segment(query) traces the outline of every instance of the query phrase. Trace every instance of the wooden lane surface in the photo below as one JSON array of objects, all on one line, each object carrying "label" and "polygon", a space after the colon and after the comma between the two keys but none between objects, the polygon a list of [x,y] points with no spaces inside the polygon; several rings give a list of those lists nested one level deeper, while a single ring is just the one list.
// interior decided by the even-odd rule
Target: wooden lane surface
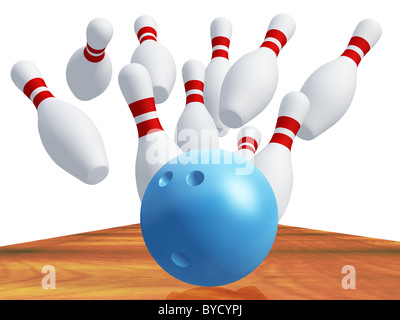
[{"label": "wooden lane surface", "polygon": [[[211,288],[198,287],[186,284],[170,276],[155,263],[144,245],[139,225],[122,227],[8,246],[0,248],[0,299],[175,299],[322,299],[400,299],[400,243],[396,242],[286,226],[280,225],[273,248],[263,263],[251,274],[245,278],[232,284],[221,287]],[[54,266],[56,273],[56,289],[42,289],[42,268],[46,265]],[[342,268],[346,265],[354,266],[356,273],[356,289],[342,289]]]}]

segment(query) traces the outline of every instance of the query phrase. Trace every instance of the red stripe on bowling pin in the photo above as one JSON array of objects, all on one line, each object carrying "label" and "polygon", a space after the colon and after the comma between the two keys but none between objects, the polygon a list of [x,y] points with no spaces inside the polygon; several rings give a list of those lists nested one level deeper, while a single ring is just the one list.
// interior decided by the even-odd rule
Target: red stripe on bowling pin
[{"label": "red stripe on bowling pin", "polygon": [[246,136],[246,137],[241,138],[238,142],[238,150],[247,149],[251,151],[255,154],[258,148],[258,144],[256,140],[254,138]]},{"label": "red stripe on bowling pin", "polygon": [[225,58],[229,60],[229,53],[228,51],[230,43],[230,39],[226,37],[220,36],[218,36],[212,39],[212,59],[219,57]]},{"label": "red stripe on bowling pin", "polygon": [[84,50],[84,55],[86,59],[90,62],[95,63],[97,63],[103,60],[105,56],[105,48],[98,50],[99,49],[94,49],[88,44],[87,44]]},{"label": "red stripe on bowling pin", "polygon": [[[285,45],[287,42],[287,38],[283,32],[279,30],[275,29],[272,29],[267,31],[264,41],[260,47],[265,47],[270,49],[275,52],[276,56],[278,56],[280,51]],[[277,41],[280,45],[279,47],[276,41]]]},{"label": "red stripe on bowling pin", "polygon": [[238,149],[237,153],[239,154],[248,160],[252,160],[258,148],[261,141],[261,135],[258,129],[254,127],[250,126],[246,126],[241,129],[238,133],[237,139],[238,143]]},{"label": "red stripe on bowling pin", "polygon": [[151,98],[147,98],[133,102],[133,103],[129,104],[129,107],[135,119],[139,136],[139,138],[147,135],[147,134],[159,131],[163,131],[163,127],[162,127],[157,115],[156,111],[156,107],[154,97],[149,97]]},{"label": "red stripe on bowling pin", "polygon": [[301,126],[299,122],[292,118],[286,116],[282,116],[278,118],[274,133],[271,139],[270,143],[277,143],[282,145],[287,147],[290,151],[293,143],[293,140]]},{"label": "red stripe on bowling pin", "polygon": [[[353,60],[356,64],[358,66],[362,59],[368,52],[370,50],[370,46],[368,42],[364,39],[362,37],[354,36],[356,37],[352,37],[346,49],[343,53],[342,56],[344,56],[348,57]],[[361,51],[361,52],[354,50],[357,49]]]},{"label": "red stripe on bowling pin", "polygon": [[202,81],[198,80],[190,80],[185,83],[186,99],[186,105],[193,102],[199,102],[203,104],[204,104],[203,92],[204,88],[204,84]]},{"label": "red stripe on bowling pin", "polygon": [[[23,89],[24,94],[32,101],[36,108],[37,109],[41,102],[48,98],[55,98],[47,88],[47,86],[45,82],[42,78],[34,78],[27,82]],[[40,88],[42,90],[40,91],[33,96],[32,97],[32,93],[38,89]]]},{"label": "red stripe on bowling pin", "polygon": [[148,40],[149,40],[157,41],[157,32],[153,27],[147,26],[140,29],[137,34],[138,39],[140,43],[140,44],[145,41]]}]

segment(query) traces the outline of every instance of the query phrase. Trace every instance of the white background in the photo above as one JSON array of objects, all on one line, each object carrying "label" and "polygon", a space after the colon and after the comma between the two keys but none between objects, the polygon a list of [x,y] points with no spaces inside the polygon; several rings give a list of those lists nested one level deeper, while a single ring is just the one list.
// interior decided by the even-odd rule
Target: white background
[{"label": "white background", "polygon": [[[174,89],[168,101],[158,106],[159,117],[166,132],[172,137],[179,116],[184,107],[185,97],[181,74],[182,65],[189,59],[195,58],[207,65],[211,56],[209,29],[211,21],[218,16],[226,16],[233,24],[230,56],[232,63],[246,53],[259,47],[272,17],[281,12],[292,14],[297,24],[296,32],[281,52],[278,59],[280,78],[275,96],[266,110],[249,124],[259,127],[263,134],[261,148],[267,144],[273,132],[280,102],[286,93],[300,89],[307,77],[320,65],[334,59],[344,51],[355,27],[363,18],[374,18],[381,23],[383,31],[381,39],[359,65],[357,90],[351,107],[338,124],[313,141],[295,140],[292,150],[294,181],[292,197],[281,224],[394,240],[400,241],[400,180],[399,125],[400,111],[399,98],[399,41],[400,23],[396,1],[338,1],[208,1],[86,1],[10,1],[0,13],[2,36],[0,67],[1,100],[0,133],[1,150],[0,167],[0,245],[10,244],[131,224],[139,222],[140,204],[136,191],[134,168],[137,145],[137,133],[134,120],[119,89],[117,78],[121,68],[128,63],[138,42],[134,32],[134,20],[142,14],[152,15],[158,23],[158,40],[170,50],[177,64],[177,77]],[[86,185],[63,171],[46,154],[37,132],[37,114],[34,106],[12,83],[10,73],[13,63],[23,59],[31,60],[38,66],[49,88],[56,97],[74,104],[90,116],[101,131],[108,155],[110,166],[109,176],[100,184],[93,186]],[[113,63],[113,77],[107,92],[90,102],[81,102],[72,95],[66,83],[65,71],[68,60],[75,51],[86,44],[86,28],[89,20],[103,16],[113,24],[114,34],[107,51]],[[220,141],[222,148],[235,151],[237,130],[233,130]]]}]

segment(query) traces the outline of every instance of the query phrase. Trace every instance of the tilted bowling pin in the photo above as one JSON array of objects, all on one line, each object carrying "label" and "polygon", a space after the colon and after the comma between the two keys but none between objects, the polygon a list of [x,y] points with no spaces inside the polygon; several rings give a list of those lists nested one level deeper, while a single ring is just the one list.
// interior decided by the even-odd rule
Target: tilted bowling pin
[{"label": "tilted bowling pin", "polygon": [[205,71],[204,96],[204,103],[207,109],[214,120],[220,136],[224,136],[228,133],[229,129],[220,119],[219,114],[219,109],[220,95],[222,83],[227,73],[231,66],[229,59],[229,48],[232,31],[232,26],[230,21],[224,17],[220,17],[213,20],[210,27],[210,31],[212,46],[212,58]]},{"label": "tilted bowling pin", "polygon": [[259,146],[261,142],[261,136],[260,131],[256,128],[252,126],[246,126],[241,129],[238,134],[237,141],[238,139],[238,150],[235,152],[247,160],[252,161]]},{"label": "tilted bowling pin", "polygon": [[140,43],[132,55],[131,62],[141,64],[146,67],[150,74],[153,85],[153,89],[155,101],[157,105],[167,100],[171,92],[175,82],[176,76],[176,68],[174,60],[172,56],[165,46],[164,46],[157,41],[157,25],[155,20],[149,16],[145,15],[139,17],[135,22],[134,26],[136,34]]},{"label": "tilted bowling pin", "polygon": [[202,63],[197,60],[189,60],[182,66],[182,75],[186,93],[186,105],[177,123],[175,137],[175,141],[184,153],[191,150],[201,149],[218,148],[219,146],[219,135],[213,119],[204,105],[203,94],[205,73],[205,69]]},{"label": "tilted bowling pin", "polygon": [[45,149],[54,162],[66,171],[77,178],[88,184],[95,184],[100,182],[107,176],[109,169],[104,145],[100,134],[94,123],[90,120],[88,116],[72,105],[68,103],[61,101],[54,97],[48,89],[37,67],[31,61],[20,61],[13,66],[11,73],[12,80],[15,84],[33,103],[37,109],[38,113],[38,127],[41,140]]},{"label": "tilted bowling pin", "polygon": [[151,79],[149,73],[145,67],[139,64],[133,63],[124,67],[119,74],[119,85],[122,92],[136,121],[139,139],[135,170],[136,172],[136,182],[139,195],[141,200],[150,181],[156,172],[167,162],[182,153],[178,146],[172,141],[169,138],[163,129],[157,115]]},{"label": "tilted bowling pin", "polygon": [[310,101],[310,110],[298,134],[299,137],[305,140],[312,140],[331,127],[343,116],[348,109],[351,103],[355,93],[357,76],[357,68],[361,60],[376,43],[379,39],[381,35],[381,28],[379,23],[372,19],[365,19],[358,24],[346,49],[340,57],[322,66],[313,73],[306,81],[300,91],[305,93]]},{"label": "tilted bowling pin", "polygon": [[271,100],[277,87],[278,75],[277,57],[280,51],[290,39],[295,31],[296,25],[292,17],[286,14],[279,14],[272,19],[261,47],[245,55],[235,62],[227,73],[222,85],[220,101],[220,118],[223,123],[229,127],[234,128],[238,128],[244,125],[264,110]]},{"label": "tilted bowling pin", "polygon": [[291,194],[293,182],[293,174],[291,160],[291,147],[294,139],[301,125],[309,110],[309,101],[303,93],[299,92],[291,92],[284,97],[281,104],[275,130],[271,140],[265,148],[255,155],[254,159],[254,163],[258,169],[260,169],[269,182],[274,192],[278,208],[278,219],[282,217],[287,207]]},{"label": "tilted bowling pin", "polygon": [[103,93],[109,85],[112,75],[112,65],[109,57],[105,50],[111,39],[113,34],[113,28],[109,21],[102,18],[96,18],[89,23],[86,31],[87,41],[87,46],[79,49],[73,54],[68,63],[66,73],[67,82],[70,89],[76,98],[85,101],[93,99]]}]

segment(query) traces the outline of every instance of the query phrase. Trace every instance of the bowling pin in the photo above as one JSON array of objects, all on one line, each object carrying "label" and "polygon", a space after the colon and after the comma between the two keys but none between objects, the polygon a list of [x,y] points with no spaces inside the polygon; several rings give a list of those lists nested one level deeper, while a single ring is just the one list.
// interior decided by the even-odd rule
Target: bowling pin
[{"label": "bowling pin", "polygon": [[261,171],[269,182],[274,192],[278,208],[278,219],[282,217],[287,207],[290,198],[293,182],[293,174],[291,160],[291,149],[293,141],[309,110],[309,101],[303,93],[299,92],[291,92],[284,97],[281,104],[275,130],[271,140],[265,148],[255,155],[254,159],[254,163]]},{"label": "bowling pin", "polygon": [[101,182],[108,174],[109,168],[104,145],[100,134],[94,123],[90,120],[88,116],[72,105],[55,98],[48,89],[37,67],[31,61],[20,61],[13,66],[11,73],[11,77],[14,83],[33,103],[37,109],[38,115],[38,127],[41,140],[46,151],[56,164],[69,173],[79,179],[88,184],[95,184]]},{"label": "bowling pin", "polygon": [[86,31],[87,41],[87,46],[79,49],[73,54],[68,63],[66,73],[67,82],[70,89],[76,98],[85,101],[91,100],[104,92],[109,85],[112,75],[112,65],[109,57],[105,50],[111,39],[113,34],[113,28],[109,21],[102,18],[96,18],[89,23]]},{"label": "bowling pin", "polygon": [[131,59],[131,63],[137,63],[141,64],[147,68],[150,74],[152,80],[155,103],[159,104],[167,100],[171,92],[175,82],[176,76],[176,68],[174,60],[169,51],[161,44],[157,40],[157,26],[156,22],[151,16],[143,15],[136,19],[134,26],[136,34],[140,43],[134,52]]},{"label": "bowling pin", "polygon": [[167,162],[182,153],[178,146],[170,139],[164,131],[158,118],[156,108],[150,74],[144,66],[136,63],[133,63],[126,66],[120,71],[118,79],[120,88],[136,122],[139,139],[135,171],[136,169],[136,181],[138,193],[141,200],[150,181],[156,172]]},{"label": "bowling pin", "polygon": [[372,19],[365,19],[358,24],[346,49],[340,57],[322,66],[313,73],[305,82],[301,90],[310,99],[310,110],[298,134],[299,137],[305,140],[312,140],[331,127],[343,116],[348,109],[351,103],[355,93],[357,76],[357,68],[362,59],[367,53],[377,42],[381,35],[381,28],[378,22]]},{"label": "bowling pin", "polygon": [[272,19],[261,47],[245,55],[233,64],[227,73],[222,84],[220,100],[220,118],[223,123],[229,127],[234,128],[238,128],[244,125],[251,120],[266,108],[273,96],[277,86],[278,78],[278,72],[277,57],[281,50],[290,39],[295,31],[296,25],[292,17],[286,14],[279,14]]},{"label": "bowling pin", "polygon": [[203,95],[205,73],[205,69],[202,63],[197,60],[189,60],[182,66],[182,75],[186,93],[186,105],[177,123],[175,138],[177,145],[185,152],[192,150],[200,149],[219,148],[219,135],[213,119],[204,104]]},{"label": "bowling pin", "polygon": [[219,114],[219,109],[220,95],[222,83],[227,73],[231,66],[229,59],[229,47],[232,30],[232,26],[230,21],[224,17],[220,17],[213,20],[210,27],[210,31],[212,46],[212,55],[211,60],[208,65],[205,72],[204,95],[204,103],[207,109],[214,120],[220,136],[224,136],[228,133],[229,129],[220,119]]},{"label": "bowling pin", "polygon": [[247,126],[242,128],[239,132],[237,137],[238,143],[238,149],[236,153],[240,155],[247,160],[252,161],[259,146],[261,142],[261,135],[260,131],[256,128],[252,126]]}]

